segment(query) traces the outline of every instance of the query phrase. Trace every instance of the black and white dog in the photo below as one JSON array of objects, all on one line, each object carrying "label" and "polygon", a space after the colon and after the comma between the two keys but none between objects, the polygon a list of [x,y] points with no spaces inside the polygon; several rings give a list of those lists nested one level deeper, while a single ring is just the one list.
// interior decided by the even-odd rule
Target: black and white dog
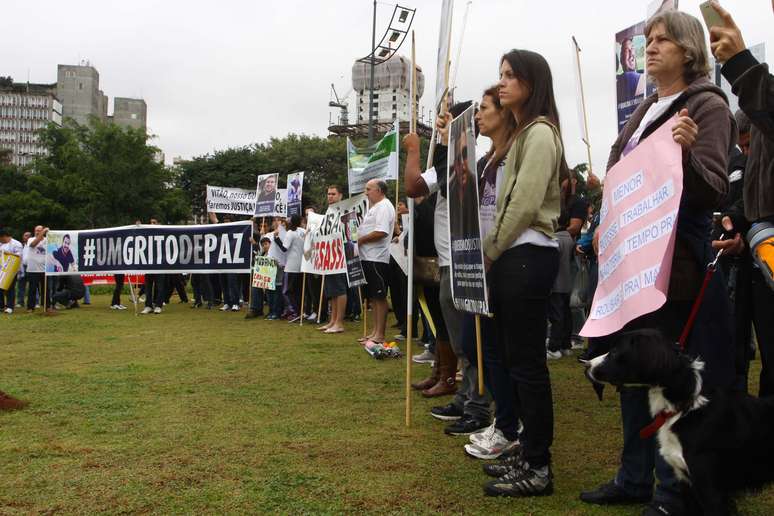
[{"label": "black and white dog", "polygon": [[677,476],[690,490],[693,506],[691,512],[708,515],[726,515],[735,511],[732,494],[740,490],[758,487],[774,479],[774,399],[753,397],[742,393],[719,390],[702,392],[702,362],[681,352],[657,331],[641,330],[622,335],[616,346],[607,353],[585,363],[587,377],[594,382],[603,382],[618,386],[648,386],[650,410],[655,420],[640,433],[644,439],[656,433],[662,457],[674,468]]}]

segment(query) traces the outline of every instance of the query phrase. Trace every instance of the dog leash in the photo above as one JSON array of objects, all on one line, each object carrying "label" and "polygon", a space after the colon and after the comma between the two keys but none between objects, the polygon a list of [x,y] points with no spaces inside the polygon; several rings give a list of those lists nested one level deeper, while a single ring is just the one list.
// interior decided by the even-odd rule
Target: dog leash
[{"label": "dog leash", "polygon": [[[677,343],[681,352],[684,352],[688,336],[693,326],[709,283],[717,268],[718,261],[724,250],[720,249],[714,260],[708,264],[707,269],[701,287],[693,304],[687,321],[679,338]],[[641,439],[647,439],[653,436],[666,422],[678,413],[674,411],[661,410],[650,424],[640,430],[639,435]]]},{"label": "dog leash", "polygon": [[[723,253],[724,249],[720,249],[713,261],[709,263],[699,292],[692,306],[690,314],[686,323],[678,340],[679,350],[684,352],[688,336],[693,326],[705,294],[706,290],[711,279],[717,269],[717,264],[719,259]],[[722,239],[724,235],[721,235],[721,241]]]}]

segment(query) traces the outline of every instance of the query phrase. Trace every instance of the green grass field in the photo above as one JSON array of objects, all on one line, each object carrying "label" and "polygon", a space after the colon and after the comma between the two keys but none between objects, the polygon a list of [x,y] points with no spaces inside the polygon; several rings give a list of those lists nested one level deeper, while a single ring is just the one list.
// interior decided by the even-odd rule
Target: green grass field
[{"label": "green grass field", "polygon": [[[161,315],[140,316],[108,310],[108,296],[93,296],[93,305],[51,317],[19,313],[0,319],[0,389],[31,402],[26,410],[0,414],[0,513],[308,513],[639,514],[640,508],[594,508],[578,502],[578,492],[607,480],[614,474],[621,439],[616,395],[608,388],[604,402],[599,404],[574,359],[551,362],[556,418],[554,453],[555,496],[536,499],[493,499],[482,495],[481,462],[465,456],[462,447],[467,438],[445,437],[442,424],[428,416],[429,409],[440,402],[414,397],[412,427],[404,427],[404,360],[375,361],[354,342],[363,326],[353,324],[345,335],[320,335],[311,326],[243,319],[244,313],[222,313],[173,304]],[[745,514],[774,515],[774,489],[747,497],[740,506]],[[430,366],[414,366],[414,375],[419,379]]]}]

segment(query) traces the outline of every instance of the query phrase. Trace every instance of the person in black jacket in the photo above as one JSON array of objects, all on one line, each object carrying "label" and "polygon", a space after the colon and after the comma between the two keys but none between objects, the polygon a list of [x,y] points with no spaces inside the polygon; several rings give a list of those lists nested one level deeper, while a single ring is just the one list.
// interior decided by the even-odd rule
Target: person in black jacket
[{"label": "person in black jacket", "polygon": [[[755,223],[774,224],[774,78],[765,63],[758,63],[746,46],[740,30],[729,13],[716,2],[712,3],[723,20],[723,27],[712,27],[710,31],[711,49],[717,60],[724,65],[720,71],[732,86],[732,91],[738,98],[740,108],[750,120],[749,150],[744,171],[742,197],[724,213],[722,225],[730,242],[716,243],[715,248],[725,248],[728,253],[749,255],[744,237],[751,225]],[[761,270],[750,264],[750,295],[746,297],[755,327],[762,363],[759,396],[774,395],[774,320],[771,316],[774,311],[774,291],[767,286]]]}]

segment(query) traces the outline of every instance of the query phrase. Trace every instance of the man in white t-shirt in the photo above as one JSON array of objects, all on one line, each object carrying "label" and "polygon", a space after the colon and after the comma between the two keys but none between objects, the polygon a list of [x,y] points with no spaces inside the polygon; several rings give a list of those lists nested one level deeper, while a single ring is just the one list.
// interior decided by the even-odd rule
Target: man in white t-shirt
[{"label": "man in white t-shirt", "polygon": [[390,253],[389,249],[395,221],[395,209],[386,197],[387,191],[387,185],[383,180],[371,179],[366,185],[365,194],[369,201],[370,207],[358,229],[358,249],[367,284],[366,288],[367,296],[374,312],[374,328],[365,343],[384,343],[387,314],[387,303],[386,299],[388,285]]},{"label": "man in white t-shirt", "polygon": [[[21,260],[23,252],[23,245],[17,240],[13,239],[7,230],[0,229],[0,253],[10,254],[16,256]],[[0,289],[0,310],[12,315],[15,304],[16,290],[16,279],[15,276],[7,291]]]},{"label": "man in white t-shirt", "polygon": [[[46,258],[47,233],[50,229],[39,225],[35,227],[34,237],[29,239],[25,248],[25,253],[27,257],[27,271],[28,285],[27,312],[33,311],[37,303],[38,291],[42,300]],[[48,301],[45,306],[49,305]],[[47,292],[47,297],[50,297]]]}]

